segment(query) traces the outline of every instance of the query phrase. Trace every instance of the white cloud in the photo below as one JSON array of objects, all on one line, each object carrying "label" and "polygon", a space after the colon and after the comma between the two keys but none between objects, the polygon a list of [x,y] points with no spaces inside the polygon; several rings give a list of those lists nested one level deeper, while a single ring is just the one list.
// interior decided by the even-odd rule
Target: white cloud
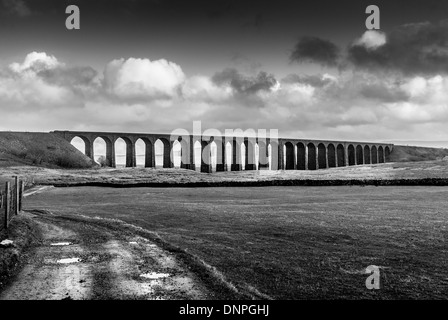
[{"label": "white cloud", "polygon": [[367,30],[359,39],[355,41],[355,45],[361,45],[368,49],[375,49],[382,46],[387,43],[386,36],[383,32],[375,30]]},{"label": "white cloud", "polygon": [[181,83],[185,80],[185,76],[180,66],[164,59],[153,61],[146,59],[140,59],[130,58],[126,60],[122,59],[114,60],[107,64],[104,74],[104,79],[105,85],[109,92],[123,98],[168,98],[176,95],[176,91]]},{"label": "white cloud", "polygon": [[422,77],[415,77],[401,85],[401,88],[406,92],[412,97],[417,97],[422,95],[426,93],[427,89],[427,85],[428,83],[426,79]]},{"label": "white cloud", "polygon": [[45,70],[53,69],[62,65],[54,56],[50,56],[43,52],[32,52],[27,55],[22,63],[13,63],[9,66],[11,70],[17,73],[21,73],[28,72],[36,73]]}]

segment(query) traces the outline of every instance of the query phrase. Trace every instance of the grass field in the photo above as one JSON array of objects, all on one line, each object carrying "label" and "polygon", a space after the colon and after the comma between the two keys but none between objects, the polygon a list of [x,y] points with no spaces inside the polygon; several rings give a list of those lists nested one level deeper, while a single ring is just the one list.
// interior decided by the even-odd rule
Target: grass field
[{"label": "grass field", "polygon": [[209,174],[196,171],[181,169],[125,168],[69,169],[55,169],[27,166],[19,166],[0,169],[0,187],[4,185],[4,179],[12,179],[16,174],[38,184],[63,186],[72,185],[84,185],[90,183],[98,184],[102,186],[117,185],[133,185],[150,184],[162,186],[166,185],[175,186],[181,184],[200,184],[225,186],[231,183],[249,183],[260,184],[275,181],[282,181],[291,182],[303,180],[318,181],[354,180],[359,181],[374,180],[386,182],[395,180],[448,179],[448,160],[437,160],[433,161],[411,162],[401,162],[333,168],[324,170],[264,170],[221,172]]},{"label": "grass field", "polygon": [[[57,188],[26,198],[25,207],[43,209],[62,214],[78,214],[120,219],[158,233],[164,240],[197,256],[219,271],[242,292],[250,292],[259,297],[270,297],[276,299],[336,299],[340,298],[395,299],[448,299],[448,251],[447,234],[448,216],[447,203],[448,187],[340,187],[269,187],[247,188],[150,188],[122,189],[91,187]],[[381,290],[367,290],[365,268],[370,265],[380,266]]]}]

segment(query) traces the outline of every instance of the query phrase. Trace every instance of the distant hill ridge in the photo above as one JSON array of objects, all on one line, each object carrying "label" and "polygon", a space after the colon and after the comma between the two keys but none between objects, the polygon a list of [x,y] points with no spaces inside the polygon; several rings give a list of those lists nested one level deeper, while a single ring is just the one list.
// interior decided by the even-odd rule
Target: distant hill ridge
[{"label": "distant hill ridge", "polygon": [[440,160],[448,156],[448,149],[442,148],[421,147],[411,146],[405,146],[395,145],[390,155],[390,162],[408,162],[423,161]]}]

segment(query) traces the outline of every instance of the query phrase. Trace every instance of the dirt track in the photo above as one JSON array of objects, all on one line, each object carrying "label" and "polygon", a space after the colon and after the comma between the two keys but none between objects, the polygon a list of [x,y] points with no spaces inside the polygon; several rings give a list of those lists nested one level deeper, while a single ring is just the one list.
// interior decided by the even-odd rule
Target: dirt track
[{"label": "dirt track", "polygon": [[80,221],[69,220],[53,215],[49,212],[28,213],[38,224],[44,237],[40,246],[36,247],[34,253],[26,265],[11,283],[0,294],[0,300],[87,299],[207,299],[213,298],[203,284],[171,254],[163,250],[149,240],[126,231],[119,231],[101,226]]}]

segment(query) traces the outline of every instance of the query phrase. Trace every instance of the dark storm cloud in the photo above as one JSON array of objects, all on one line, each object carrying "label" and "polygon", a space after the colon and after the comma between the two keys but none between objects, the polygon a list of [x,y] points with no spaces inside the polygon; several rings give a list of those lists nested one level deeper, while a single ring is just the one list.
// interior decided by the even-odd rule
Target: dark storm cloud
[{"label": "dark storm cloud", "polygon": [[263,71],[259,72],[257,76],[252,77],[243,75],[237,70],[233,68],[229,68],[217,73],[212,77],[212,81],[216,84],[222,86],[220,85],[226,84],[230,85],[233,89],[239,93],[253,94],[259,91],[269,91],[277,82],[274,76]]},{"label": "dark storm cloud", "polygon": [[1,4],[2,4],[1,12],[5,12],[11,15],[14,15],[20,17],[25,17],[31,15],[31,11],[25,0],[2,0]]},{"label": "dark storm cloud", "polygon": [[289,83],[293,84],[294,83],[307,84],[317,88],[319,88],[323,87],[331,82],[331,79],[316,75],[306,75],[290,74],[281,80],[282,83]]},{"label": "dark storm cloud", "polygon": [[404,101],[408,101],[410,97],[407,93],[398,87],[386,87],[384,84],[378,83],[374,84],[369,84],[363,85],[360,89],[360,94],[364,97],[368,99],[380,101],[380,102],[391,103]]},{"label": "dark storm cloud", "polygon": [[296,45],[290,57],[290,62],[296,62],[300,63],[305,62],[312,62],[320,64],[327,66],[336,66],[339,56],[339,48],[333,43],[327,40],[321,39],[317,37],[306,36],[302,37]]},{"label": "dark storm cloud", "polygon": [[262,14],[260,13],[255,14],[255,15],[247,17],[247,21],[242,24],[242,27],[247,28],[253,28],[258,31],[260,31],[264,24],[264,19]]},{"label": "dark storm cloud", "polygon": [[232,12],[232,4],[228,1],[214,1],[210,2],[210,7],[205,8],[205,11],[208,17],[212,19],[219,19],[224,17]]},{"label": "dark storm cloud", "polygon": [[357,67],[372,70],[389,70],[402,72],[403,74],[410,75],[420,74],[425,75],[443,73],[448,73],[448,20],[444,20],[437,23],[428,22],[408,24],[399,27],[387,34],[387,43],[382,46],[375,48],[367,48],[361,44],[353,45],[349,47],[348,54],[349,60]]}]

